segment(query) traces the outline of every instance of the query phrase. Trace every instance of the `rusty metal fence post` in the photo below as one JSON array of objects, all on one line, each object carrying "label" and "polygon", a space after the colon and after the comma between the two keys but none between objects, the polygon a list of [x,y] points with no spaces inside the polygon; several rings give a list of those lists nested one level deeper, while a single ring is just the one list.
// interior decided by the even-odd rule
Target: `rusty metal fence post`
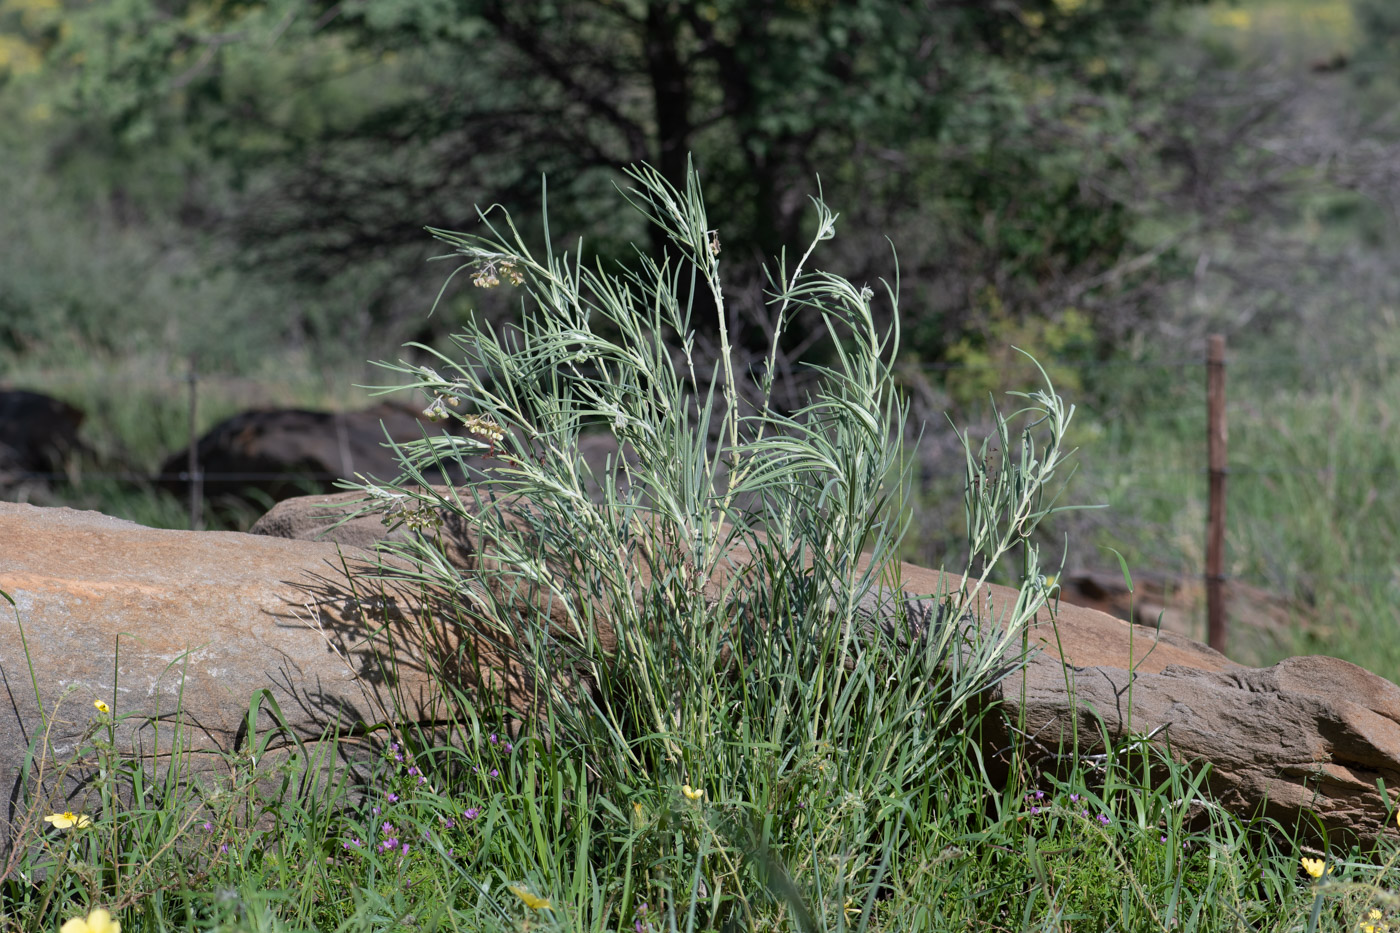
[{"label": "rusty metal fence post", "polygon": [[1225,339],[1223,335],[1210,335],[1208,344],[1207,377],[1209,492],[1205,579],[1207,600],[1208,644],[1211,648],[1224,653],[1227,641],[1227,623],[1224,598],[1224,561],[1227,463],[1227,429],[1225,399]]}]

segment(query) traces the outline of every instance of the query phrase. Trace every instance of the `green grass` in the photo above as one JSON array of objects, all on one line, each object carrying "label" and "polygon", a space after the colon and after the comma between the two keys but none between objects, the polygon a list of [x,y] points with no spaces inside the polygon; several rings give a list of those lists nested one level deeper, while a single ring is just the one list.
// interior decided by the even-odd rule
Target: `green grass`
[{"label": "green grass", "polygon": [[1116,743],[1103,756],[1068,763],[1063,777],[1031,780],[1023,763],[1002,786],[977,773],[966,742],[951,742],[937,754],[943,764],[925,785],[893,793],[845,749],[821,745],[792,749],[749,746],[753,769],[773,779],[745,782],[724,756],[693,760],[698,797],[663,773],[632,784],[598,779],[594,746],[548,742],[473,718],[455,724],[450,745],[410,729],[387,741],[365,788],[327,780],[315,796],[288,795],[315,754],[335,758],[332,746],[269,765],[249,753],[229,758],[227,778],[202,788],[141,784],[138,765],[123,762],[102,737],[112,717],[94,712],[88,748],[108,769],[79,812],[91,822],[62,830],[39,821],[38,800],[18,863],[0,887],[0,930],[50,930],[97,907],[111,910],[125,931],[634,930],[1356,930],[1373,909],[1394,923],[1399,905],[1396,844],[1386,839],[1377,850],[1327,852],[1330,875],[1315,883],[1300,868],[1300,850],[1278,828],[1223,813],[1202,791],[1202,775],[1131,742]]},{"label": "green grass", "polygon": [[[1395,403],[1400,386],[1400,348],[1383,324],[1364,347],[1339,347],[1315,356],[1280,355],[1277,342],[1238,347],[1227,375],[1230,474],[1227,479],[1226,574],[1295,601],[1297,626],[1273,654],[1239,658],[1264,665],[1289,654],[1324,653],[1350,659],[1392,680],[1400,680],[1400,649],[1392,639],[1400,582],[1394,561],[1400,517],[1400,496],[1395,481],[1400,465],[1400,450],[1389,427],[1400,414]],[[1117,519],[1095,533],[1092,543],[1122,551],[1131,565],[1193,576],[1202,573],[1206,510],[1204,383],[1202,366],[1143,366],[1142,377],[1156,397],[1128,417],[1113,418],[1086,458],[1075,489],[1076,498],[1107,503]]]}]

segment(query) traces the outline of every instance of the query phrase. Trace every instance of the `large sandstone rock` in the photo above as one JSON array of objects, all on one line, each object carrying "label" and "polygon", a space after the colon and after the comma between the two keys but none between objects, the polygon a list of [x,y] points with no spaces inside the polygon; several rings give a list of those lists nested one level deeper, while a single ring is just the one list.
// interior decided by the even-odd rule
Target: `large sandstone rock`
[{"label": "large sandstone rock", "polygon": [[[180,740],[192,769],[219,772],[247,737],[250,702],[260,689],[276,700],[290,731],[272,743],[273,750],[318,740],[332,727],[356,734],[395,715],[430,724],[446,715],[432,665],[451,665],[463,648],[478,652],[484,665],[507,671],[490,644],[457,642],[452,628],[433,627],[431,658],[422,651],[420,602],[413,591],[346,579],[345,568],[365,567],[363,553],[338,545],[225,532],[189,532],[153,529],[94,513],[0,502],[0,588],[14,600],[15,608],[0,600],[0,677],[5,693],[0,715],[0,784],[8,798],[3,821],[13,825],[25,815],[18,793],[27,749],[48,750],[49,772],[79,749],[97,714],[92,701],[104,700],[118,718],[117,748],[149,756],[169,753],[181,721]],[[83,759],[51,791],[79,805],[94,762]],[[338,745],[347,762],[366,752],[353,736]],[[502,678],[499,686],[508,698],[530,686]],[[253,725],[262,731],[276,724],[264,707]]]},{"label": "large sandstone rock", "polygon": [[[157,531],[91,513],[0,504],[0,587],[15,597],[45,710],[59,713],[49,741],[56,754],[71,750],[92,718],[91,700],[116,698],[115,711],[164,719],[128,720],[119,742],[153,748],[182,697],[188,742],[208,752],[232,750],[241,740],[251,695],[264,687],[277,699],[296,735],[314,740],[329,723],[345,727],[384,720],[395,706],[411,719],[434,721],[443,711],[430,672],[461,650],[448,626],[428,623],[413,593],[351,593],[341,568],[351,545],[241,534]],[[1184,637],[1129,624],[1093,610],[1064,606],[1053,621],[1045,613],[1030,634],[1040,650],[1027,668],[1000,685],[1006,714],[1053,759],[1076,733],[1082,749],[1094,750],[1102,736],[1151,735],[1178,757],[1211,764],[1211,788],[1241,816],[1261,811],[1292,825],[1306,810],[1317,811],[1326,827],[1370,839],[1383,831],[1388,808],[1375,783],[1400,786],[1400,690],[1378,677],[1334,658],[1294,658],[1268,669],[1246,669]],[[0,611],[0,671],[7,693],[0,719],[0,779],[14,798],[25,748],[40,737],[40,719],[15,618]],[[498,644],[467,645],[497,676],[514,708],[528,713],[534,684],[504,661]],[[936,590],[938,574],[906,564],[902,579],[910,595]],[[300,525],[284,503],[282,531],[313,536],[325,528],[325,509]],[[1013,591],[991,586],[982,595],[991,620],[1014,599]],[[420,631],[436,639],[429,658],[420,649]],[[366,523],[357,544],[373,544],[376,528]],[[913,609],[932,614],[937,607],[915,600]],[[480,553],[467,539],[456,554]],[[395,675],[386,677],[392,649]]]},{"label": "large sandstone rock", "polygon": [[[1028,665],[998,686],[1008,731],[992,735],[992,746],[1006,747],[1012,725],[1051,761],[1077,742],[1082,753],[1100,751],[1104,733],[1114,738],[1149,736],[1176,759],[1210,766],[1207,785],[1221,804],[1241,817],[1267,816],[1312,838],[1317,828],[1305,815],[1315,813],[1333,840],[1372,841],[1387,830],[1394,805],[1376,786],[1379,778],[1391,789],[1400,781],[1400,687],[1354,664],[1323,656],[1293,657],[1267,668],[1247,668],[1178,633],[1133,624],[1091,609],[1062,604],[1054,619],[1045,612],[1031,629],[1031,640],[1041,648]],[[934,582],[926,569],[908,568],[905,580],[915,588]],[[1015,597],[994,587],[990,596],[993,603]]]},{"label": "large sandstone rock", "polygon": [[[1223,806],[1244,818],[1260,813],[1290,828],[1308,811],[1316,812],[1335,841],[1351,838],[1371,841],[1390,828],[1387,814],[1393,805],[1377,789],[1378,778],[1392,789],[1400,778],[1400,688],[1352,663],[1329,657],[1293,657],[1265,669],[1209,664],[1209,655],[1168,663],[1169,656],[1147,655],[1131,675],[1120,640],[1117,658],[1102,658],[1088,666],[1060,665],[1048,650],[1001,686],[1004,700],[1022,716],[1020,728],[1050,755],[1077,733],[1083,750],[1100,749],[1101,724],[1110,736],[1151,735],[1178,759],[1211,764],[1208,785]],[[1078,635],[1072,632],[1064,654],[1072,657]],[[1300,830],[1311,836],[1314,826],[1304,822]],[[1067,702],[1067,683],[1078,702]]]}]

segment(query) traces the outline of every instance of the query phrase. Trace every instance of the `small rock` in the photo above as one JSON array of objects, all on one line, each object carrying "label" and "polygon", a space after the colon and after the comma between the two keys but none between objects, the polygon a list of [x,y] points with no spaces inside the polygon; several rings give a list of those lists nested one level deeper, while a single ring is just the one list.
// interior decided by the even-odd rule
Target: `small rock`
[{"label": "small rock", "polygon": [[57,475],[61,475],[74,456],[87,452],[87,448],[77,434],[85,416],[81,410],[56,398],[26,390],[0,390],[0,492],[13,499],[46,488]]}]

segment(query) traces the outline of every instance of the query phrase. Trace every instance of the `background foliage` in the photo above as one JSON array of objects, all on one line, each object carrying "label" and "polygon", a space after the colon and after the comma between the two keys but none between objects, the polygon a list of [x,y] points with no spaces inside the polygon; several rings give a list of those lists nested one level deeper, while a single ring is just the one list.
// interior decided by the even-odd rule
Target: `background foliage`
[{"label": "background foliage", "polygon": [[1173,102],[1172,66],[1151,51],[1177,33],[1173,13],[1188,0],[1028,0],[1019,4],[802,0],[571,3],[429,2],[425,0],[218,2],[6,0],[12,85],[30,74],[28,114],[42,131],[44,166],[143,230],[173,216],[180,237],[207,240],[221,262],[274,281],[282,293],[315,296],[281,314],[281,327],[324,336],[347,323],[381,326],[390,339],[423,332],[421,292],[422,224],[461,229],[475,221],[475,204],[502,203],[529,217],[545,173],[556,193],[555,232],[588,234],[594,249],[616,255],[640,228],[607,197],[621,165],[648,162],[679,186],[688,152],[706,179],[726,248],[754,263],[796,239],[811,180],[821,171],[827,199],[842,205],[858,251],[847,259],[856,278],[871,274],[884,258],[879,232],[900,243],[906,279],[923,310],[911,332],[912,350],[934,358],[967,334],[984,341],[1002,315],[1056,317],[1077,306],[1102,326],[1104,349],[1145,315],[1140,293],[1159,278],[1155,265],[1121,266],[1141,249],[1136,176],[1151,174],[1167,138],[1161,112]]}]

